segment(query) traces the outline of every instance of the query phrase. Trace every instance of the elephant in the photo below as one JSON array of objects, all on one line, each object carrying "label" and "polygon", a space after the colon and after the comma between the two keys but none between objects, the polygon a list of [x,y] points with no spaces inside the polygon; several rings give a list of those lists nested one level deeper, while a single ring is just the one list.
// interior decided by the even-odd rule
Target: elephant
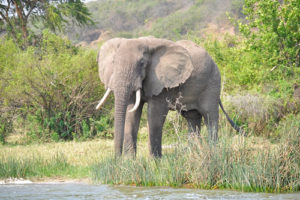
[{"label": "elephant", "polygon": [[223,107],[220,98],[221,79],[219,70],[217,66],[210,56],[203,48],[188,40],[172,41],[149,36],[131,39],[119,38],[114,38],[107,41],[101,47],[97,57],[100,79],[104,83],[106,90],[105,94],[96,107],[98,109],[102,106],[110,93],[114,93],[115,100],[114,104],[115,108],[114,119],[114,150],[117,157],[122,155],[122,151],[126,154],[136,154],[137,142],[137,137],[143,105],[147,102],[148,106],[147,114],[149,137],[149,143],[150,155],[157,157],[162,157],[162,128],[169,110],[176,110],[187,120],[188,124],[189,133],[196,135],[200,135],[202,117],[203,117],[209,133],[209,141],[216,143],[218,139],[219,104],[231,124],[238,132],[239,129],[229,117]]}]

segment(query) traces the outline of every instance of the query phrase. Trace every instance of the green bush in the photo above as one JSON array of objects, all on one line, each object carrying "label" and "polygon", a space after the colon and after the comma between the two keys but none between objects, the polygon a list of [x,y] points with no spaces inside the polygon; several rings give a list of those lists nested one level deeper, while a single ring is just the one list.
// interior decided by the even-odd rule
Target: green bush
[{"label": "green bush", "polygon": [[253,50],[259,54],[262,62],[266,68],[272,71],[267,78],[271,80],[277,79],[279,75],[295,76],[299,71],[299,48],[300,34],[299,30],[300,12],[300,5],[298,0],[287,0],[283,1],[273,0],[245,0],[244,8],[244,12],[247,22],[245,23],[239,23],[239,27],[241,32],[246,39],[246,49]]},{"label": "green bush", "polygon": [[74,137],[89,137],[96,134],[95,129],[90,134],[91,126],[90,117],[95,121],[100,119],[101,113],[94,110],[95,105],[102,95],[104,91],[97,74],[96,52],[75,47],[69,40],[59,37],[47,31],[44,31],[38,47],[30,47],[23,51],[21,50],[9,40],[1,39],[1,54],[0,61],[1,91],[0,107],[15,111],[25,120],[29,130],[28,134],[34,138],[51,138],[55,140],[61,139],[68,140]]},{"label": "green bush", "polygon": [[6,143],[6,139],[7,135],[11,132],[12,128],[12,120],[9,116],[8,117],[6,112],[5,114],[0,112],[1,116],[0,117],[0,143],[4,144]]},{"label": "green bush", "polygon": [[[225,35],[224,39],[218,40],[212,37],[203,38],[193,37],[191,35],[190,39],[206,49],[216,62],[221,72],[222,86],[224,92],[236,93],[242,90],[253,91],[269,95],[278,99],[284,99],[285,102],[292,98],[294,85],[295,85],[300,81],[296,78],[300,76],[300,68],[298,67],[294,69],[294,75],[288,74],[284,71],[273,69],[275,70],[270,69],[271,62],[266,61],[265,55],[264,55],[254,49],[248,49],[245,38],[236,36]],[[289,68],[287,64],[283,68]]]}]

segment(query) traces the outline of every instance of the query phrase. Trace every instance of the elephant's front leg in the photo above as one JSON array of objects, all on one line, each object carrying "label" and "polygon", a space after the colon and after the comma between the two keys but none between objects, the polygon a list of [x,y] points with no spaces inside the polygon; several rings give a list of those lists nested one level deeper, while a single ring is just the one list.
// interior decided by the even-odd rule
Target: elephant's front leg
[{"label": "elephant's front leg", "polygon": [[149,144],[150,154],[155,157],[161,157],[162,153],[162,130],[165,119],[169,109],[168,108],[167,102],[164,101],[158,98],[154,98],[149,101],[148,102],[148,118],[149,138]]},{"label": "elephant's front leg", "polygon": [[131,101],[127,108],[125,123],[125,127],[124,134],[125,134],[124,141],[124,153],[127,154],[136,155],[137,141],[137,137],[140,121],[142,111],[144,103],[145,102],[141,102],[137,110],[132,112],[128,112],[134,105],[134,101]]}]

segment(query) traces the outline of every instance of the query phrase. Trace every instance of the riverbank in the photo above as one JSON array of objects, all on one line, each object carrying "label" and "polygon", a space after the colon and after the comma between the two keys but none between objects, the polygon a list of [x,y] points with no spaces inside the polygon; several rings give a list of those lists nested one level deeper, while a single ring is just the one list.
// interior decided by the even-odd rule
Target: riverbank
[{"label": "riverbank", "polygon": [[70,179],[62,177],[55,177],[49,178],[51,177],[47,177],[45,178],[32,178],[28,179],[18,178],[14,178],[0,179],[0,185],[10,184],[8,185],[14,184],[18,185],[33,184],[59,184],[57,183],[71,184],[75,183],[76,184],[92,184],[92,181],[88,178],[74,179]]},{"label": "riverbank", "polygon": [[163,186],[211,189],[231,189],[240,191],[263,192],[286,192],[299,191],[300,187],[299,150],[299,132],[291,129],[281,141],[273,142],[266,138],[253,136],[247,137],[231,134],[229,127],[221,129],[219,143],[213,147],[206,142],[204,130],[203,138],[191,140],[185,137],[179,137],[176,144],[164,146],[163,151],[164,156],[160,159],[154,159],[148,156],[148,149],[146,140],[138,141],[138,151],[136,159],[125,157],[121,159],[114,159],[113,152],[113,141],[101,139],[82,142],[66,142],[20,145],[7,145],[1,146],[0,159],[0,179],[21,178],[35,182],[68,181],[75,181],[102,184],[120,184],[140,186]]},{"label": "riverbank", "polygon": [[31,180],[56,179],[68,180],[81,179],[87,179],[90,175],[90,166],[104,157],[108,152],[113,143],[112,140],[92,140],[94,141],[80,142],[67,142],[47,143],[23,145],[7,145],[1,146],[0,159],[0,179],[13,178],[27,178]]}]

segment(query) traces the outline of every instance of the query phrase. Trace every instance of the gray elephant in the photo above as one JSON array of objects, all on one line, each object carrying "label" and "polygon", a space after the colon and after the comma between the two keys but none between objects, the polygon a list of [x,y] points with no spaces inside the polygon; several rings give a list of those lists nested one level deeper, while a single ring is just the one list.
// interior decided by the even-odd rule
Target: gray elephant
[{"label": "gray elephant", "polygon": [[201,121],[203,116],[208,129],[211,142],[217,142],[218,136],[219,104],[232,126],[237,130],[239,129],[232,121],[225,112],[220,100],[220,73],[215,63],[205,50],[191,41],[183,40],[175,42],[164,39],[159,39],[152,37],[143,37],[136,39],[131,39],[117,38],[109,40],[102,45],[97,58],[99,65],[100,80],[104,83],[107,90],[103,97],[95,109],[99,109],[105,101],[111,91],[113,91],[115,97],[114,138],[114,145],[116,157],[122,155],[122,152],[136,154],[136,149],[137,137],[143,105],[148,102],[148,113],[147,113],[149,132],[149,142],[150,154],[156,157],[160,157],[162,153],[162,129],[167,114],[169,110],[175,110],[179,111],[188,123],[190,133],[199,134],[201,127]]}]

